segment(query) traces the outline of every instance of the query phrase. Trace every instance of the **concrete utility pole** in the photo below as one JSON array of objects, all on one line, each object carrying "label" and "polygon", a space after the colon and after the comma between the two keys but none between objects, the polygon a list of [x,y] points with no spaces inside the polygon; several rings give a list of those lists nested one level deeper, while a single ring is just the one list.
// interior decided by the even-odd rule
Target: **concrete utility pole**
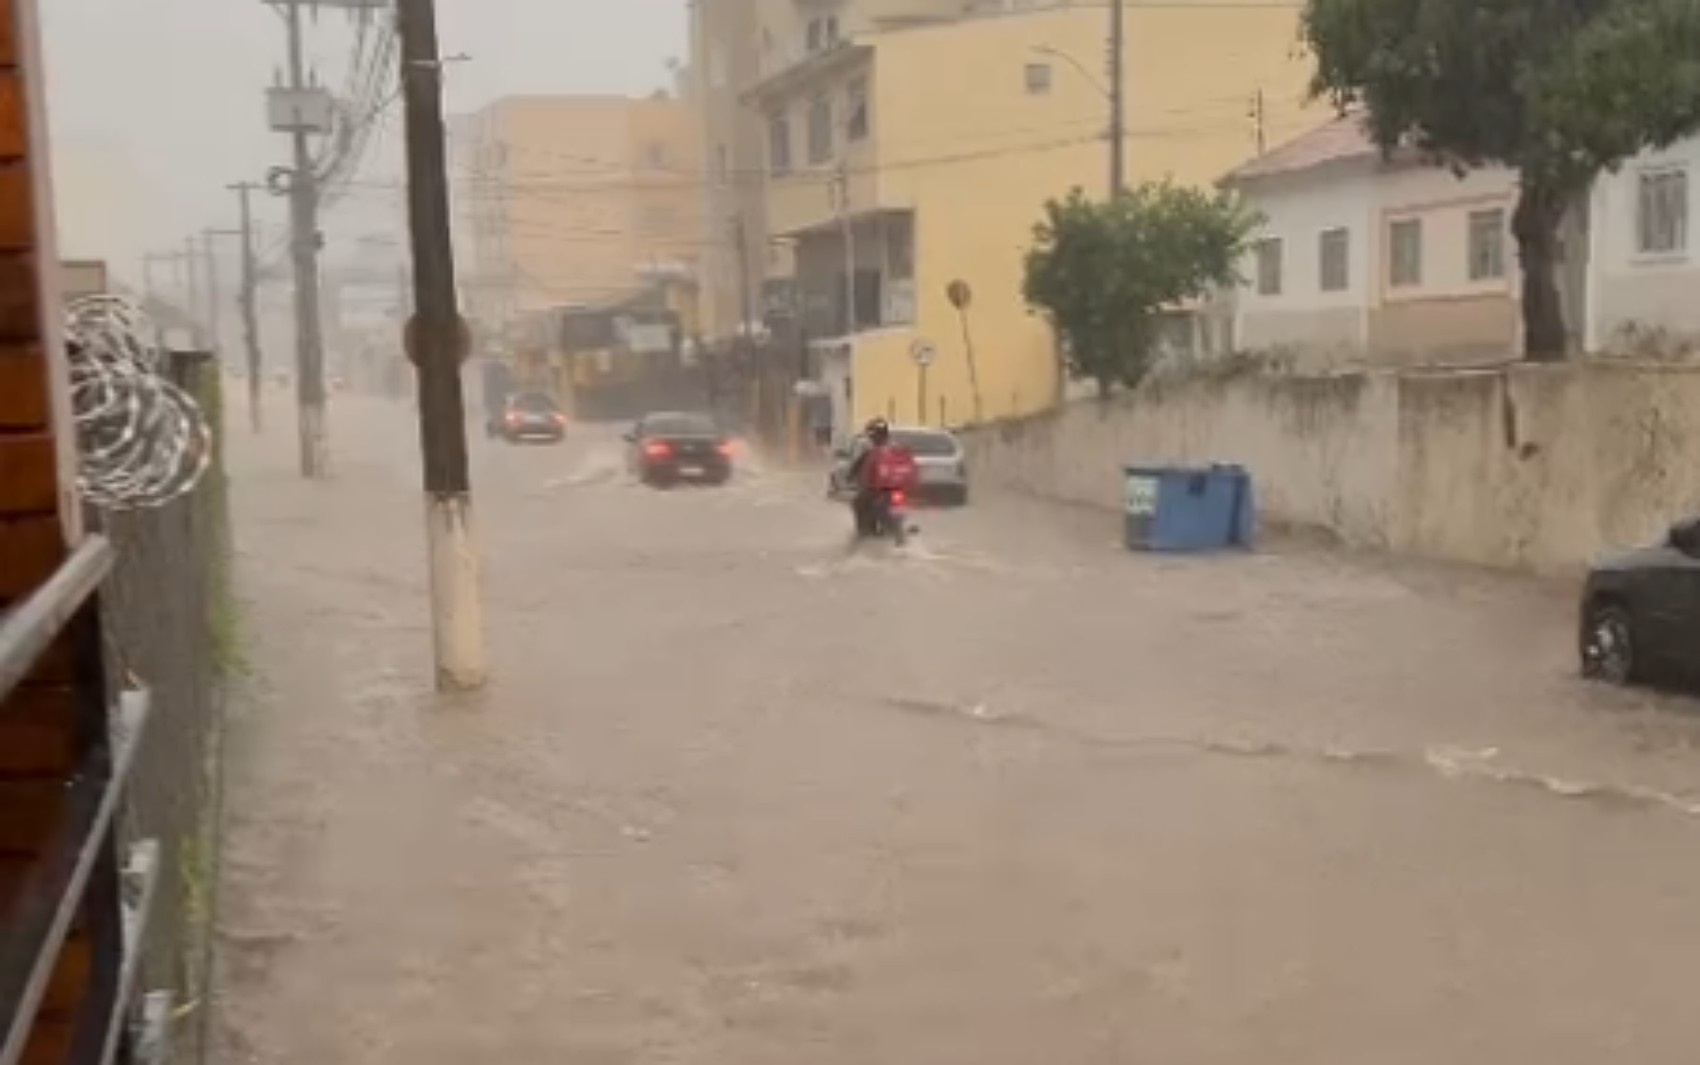
[{"label": "concrete utility pole", "polygon": [[[328,448],[326,439],[324,363],[318,255],[320,239],[318,218],[319,194],[317,175],[309,144],[310,129],[302,122],[292,128],[293,165],[288,188],[291,210],[291,250],[294,275],[297,361],[297,392],[300,444],[300,471],[305,478],[316,479],[328,473]],[[288,37],[288,89],[298,94],[308,88],[305,64],[302,13],[305,0],[273,0],[283,4]]]},{"label": "concrete utility pole", "polygon": [[1110,192],[1113,197],[1126,189],[1125,151],[1126,139],[1125,90],[1125,0],[1111,0],[1108,66],[1111,99],[1110,146]]},{"label": "concrete utility pole", "polygon": [[217,353],[221,345],[221,285],[217,262],[215,239],[222,232],[211,227],[202,231],[202,259],[205,265],[206,305],[207,325],[209,336],[209,349]]},{"label": "concrete utility pole", "polygon": [[408,348],[419,371],[420,419],[437,688],[446,692],[480,688],[486,682],[487,668],[480,597],[479,561],[474,542],[461,365],[468,346],[467,327],[458,310],[451,232],[441,70],[433,0],[398,0],[397,13],[405,119],[409,218],[413,259],[414,316],[408,327]]},{"label": "concrete utility pole", "polygon": [[252,183],[238,183],[229,187],[239,196],[241,224],[241,286],[240,303],[247,368],[247,384],[251,429],[256,434],[263,432],[263,363],[258,321],[257,294],[258,280],[251,196],[260,187]]},{"label": "concrete utility pole", "polygon": [[183,257],[187,282],[187,311],[196,343],[202,346],[205,342],[205,325],[202,315],[202,293],[198,265],[202,258],[202,249],[198,247],[196,239],[192,236],[185,238]]}]

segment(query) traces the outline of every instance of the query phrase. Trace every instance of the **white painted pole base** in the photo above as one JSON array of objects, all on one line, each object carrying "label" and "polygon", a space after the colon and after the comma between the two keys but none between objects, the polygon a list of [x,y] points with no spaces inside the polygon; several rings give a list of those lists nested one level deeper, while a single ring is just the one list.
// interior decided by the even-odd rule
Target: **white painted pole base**
[{"label": "white painted pole base", "polygon": [[309,479],[323,478],[329,475],[329,463],[325,411],[323,407],[303,406],[300,411],[301,429],[301,464],[303,476]]},{"label": "white painted pole base", "polygon": [[471,499],[465,494],[427,494],[427,534],[437,690],[444,692],[475,691],[486,683],[488,673],[480,593],[480,566],[473,535]]}]

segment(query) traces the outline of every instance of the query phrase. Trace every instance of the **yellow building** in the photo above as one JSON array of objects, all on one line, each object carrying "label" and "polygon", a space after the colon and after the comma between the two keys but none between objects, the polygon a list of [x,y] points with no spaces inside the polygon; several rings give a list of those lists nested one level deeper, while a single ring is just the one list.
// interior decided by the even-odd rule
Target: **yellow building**
[{"label": "yellow building", "polygon": [[464,304],[470,316],[494,333],[544,308],[619,302],[662,281],[674,283],[691,275],[700,245],[698,128],[689,107],[679,97],[661,94],[642,99],[607,96],[509,97],[452,123],[452,182]]},{"label": "yellow building", "polygon": [[[1032,412],[1055,403],[1062,389],[1053,331],[1021,298],[1023,261],[1044,202],[1077,186],[1096,192],[1107,188],[1109,105],[1101,67],[1107,26],[1106,6],[1059,5],[950,18],[857,16],[858,5],[794,0],[778,7],[764,40],[815,34],[789,63],[773,63],[745,97],[768,123],[765,216],[772,239],[789,244],[802,323],[819,353],[819,373],[832,399],[837,431],[878,413],[904,421],[954,424]],[[1316,109],[1303,99],[1311,64],[1296,54],[1296,8],[1201,4],[1126,9],[1126,158],[1130,181],[1161,178],[1206,185],[1258,150],[1316,122]],[[953,285],[972,297],[960,313],[948,295]],[[924,376],[912,356],[919,348],[933,356]],[[823,25],[824,13],[837,10],[843,19]]]}]

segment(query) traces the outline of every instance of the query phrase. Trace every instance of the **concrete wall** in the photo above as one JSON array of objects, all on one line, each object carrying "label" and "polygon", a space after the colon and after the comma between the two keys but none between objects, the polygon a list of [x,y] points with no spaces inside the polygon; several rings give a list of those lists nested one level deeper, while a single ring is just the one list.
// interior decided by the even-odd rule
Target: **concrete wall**
[{"label": "concrete wall", "polygon": [[1241,462],[1254,473],[1262,520],[1328,529],[1355,545],[1442,559],[1551,572],[1573,569],[1601,548],[1646,542],[1700,502],[1700,465],[1690,460],[1700,442],[1700,369],[1592,364],[1462,372],[1369,372],[1317,377],[1243,377],[1160,382],[1104,405],[1089,400],[1046,414],[969,433],[969,461],[979,482],[1075,503],[1118,508],[1123,463]]}]

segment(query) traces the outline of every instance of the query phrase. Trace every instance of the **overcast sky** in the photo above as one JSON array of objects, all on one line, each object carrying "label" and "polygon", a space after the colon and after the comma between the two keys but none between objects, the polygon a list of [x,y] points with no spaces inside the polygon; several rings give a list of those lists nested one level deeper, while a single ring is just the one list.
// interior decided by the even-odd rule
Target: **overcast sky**
[{"label": "overcast sky", "polygon": [[[122,275],[134,277],[142,251],[179,246],[187,233],[235,223],[235,204],[226,184],[259,177],[286,158],[286,137],[265,130],[263,93],[286,54],[281,20],[259,0],[42,0],[61,248],[67,257],[104,258]],[[685,0],[437,0],[443,52],[473,57],[449,68],[448,105],[450,112],[472,110],[499,96],[521,93],[646,93],[670,83],[666,62],[685,55]],[[311,32],[311,53],[328,84],[342,84],[355,34],[344,16],[326,10]],[[330,229],[382,225],[393,198],[370,189],[352,197]],[[262,203],[263,221],[274,231],[284,218],[281,201]],[[376,153],[373,170],[384,169],[394,139]]]}]

